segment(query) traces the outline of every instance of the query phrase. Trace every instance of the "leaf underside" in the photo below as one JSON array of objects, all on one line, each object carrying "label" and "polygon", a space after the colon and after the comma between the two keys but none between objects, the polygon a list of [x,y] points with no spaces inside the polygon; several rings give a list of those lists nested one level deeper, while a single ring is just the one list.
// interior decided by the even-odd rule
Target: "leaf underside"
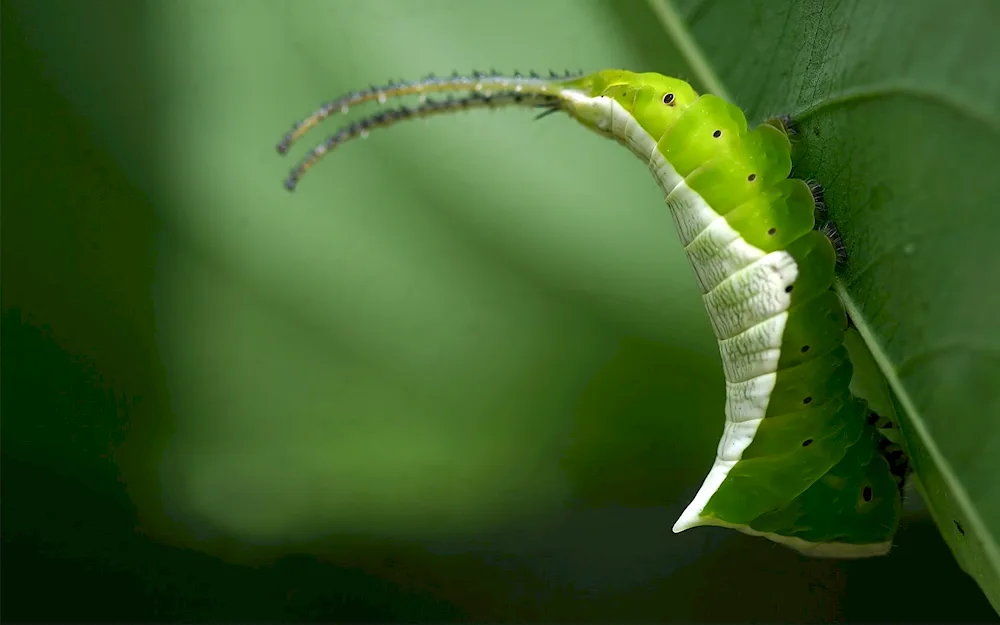
[{"label": "leaf underside", "polygon": [[775,114],[791,114],[801,130],[796,176],[818,180],[825,186],[829,215],[838,226],[849,255],[836,285],[871,355],[868,375],[888,382],[885,400],[893,403],[922,494],[937,525],[961,566],[976,580],[995,608],[1000,612],[1000,554],[996,545],[1000,520],[1000,493],[991,465],[1000,452],[1000,338],[994,316],[998,301],[995,285],[1000,274],[1000,247],[995,244],[1000,218],[993,203],[1000,194],[1000,179],[989,170],[1000,158],[1000,41],[990,33],[1000,21],[1000,3],[969,0],[944,13],[939,2],[924,0],[905,4],[852,2],[744,2],[740,0],[649,0],[649,5],[691,68],[691,78],[705,90],[733,99],[757,122]]}]

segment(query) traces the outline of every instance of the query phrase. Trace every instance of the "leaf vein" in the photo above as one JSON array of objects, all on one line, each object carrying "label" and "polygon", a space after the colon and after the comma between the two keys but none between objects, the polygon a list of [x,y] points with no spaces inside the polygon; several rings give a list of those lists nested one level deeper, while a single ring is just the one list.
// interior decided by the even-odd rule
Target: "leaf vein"
[{"label": "leaf vein", "polygon": [[902,360],[896,368],[898,375],[905,376],[908,370],[913,367],[921,361],[930,359],[950,352],[959,351],[973,352],[987,354],[991,357],[1000,360],[1000,346],[985,345],[979,345],[962,341],[948,343],[942,344],[925,349]]},{"label": "leaf vein", "polygon": [[920,438],[926,451],[936,466],[940,468],[941,477],[947,485],[959,508],[964,511],[969,525],[973,527],[976,534],[981,537],[986,557],[994,570],[1000,570],[1000,552],[993,536],[982,519],[977,508],[973,505],[964,487],[955,477],[953,469],[938,447],[907,389],[903,386],[899,374],[880,344],[876,339],[857,305],[843,284],[839,279],[835,279],[834,287],[844,304],[850,316],[908,417],[909,424]]},{"label": "leaf vein", "polygon": [[790,116],[798,122],[825,110],[863,101],[877,100],[893,96],[901,96],[929,101],[952,110],[965,117],[983,125],[996,135],[1000,136],[1000,119],[985,108],[959,99],[950,93],[936,89],[931,89],[918,85],[907,83],[883,83],[850,88],[835,94],[828,95],[803,107]]}]

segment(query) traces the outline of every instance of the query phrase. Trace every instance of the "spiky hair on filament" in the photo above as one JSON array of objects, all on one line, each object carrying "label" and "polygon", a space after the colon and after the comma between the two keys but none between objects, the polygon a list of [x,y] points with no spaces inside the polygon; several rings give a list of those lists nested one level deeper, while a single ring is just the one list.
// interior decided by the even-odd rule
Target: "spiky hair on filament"
[{"label": "spiky hair on filament", "polygon": [[[353,139],[366,137],[371,130],[389,127],[403,121],[419,119],[474,109],[492,109],[514,106],[539,109],[544,109],[539,118],[560,109],[556,83],[581,76],[583,72],[550,72],[546,79],[534,71],[525,76],[516,71],[510,75],[504,75],[493,70],[488,73],[475,71],[468,75],[455,73],[449,77],[440,78],[432,74],[416,81],[390,81],[384,85],[348,92],[325,103],[312,114],[294,125],[277,145],[278,154],[286,155],[292,145],[309,131],[327,118],[337,113],[347,114],[353,107],[374,102],[384,104],[391,99],[416,96],[420,99],[419,104],[412,106],[402,105],[375,113],[340,128],[311,150],[293,169],[285,181],[286,189],[293,191],[301,179],[322,157],[337,147]],[[444,99],[434,99],[431,95],[444,94]]]}]

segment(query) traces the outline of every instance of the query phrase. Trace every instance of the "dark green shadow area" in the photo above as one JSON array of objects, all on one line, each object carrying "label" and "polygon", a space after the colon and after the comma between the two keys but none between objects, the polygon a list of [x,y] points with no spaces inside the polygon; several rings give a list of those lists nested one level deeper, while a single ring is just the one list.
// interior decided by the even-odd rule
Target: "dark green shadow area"
[{"label": "dark green shadow area", "polygon": [[[170,431],[170,404],[156,349],[152,291],[158,218],[147,190],[130,178],[91,131],[85,111],[72,108],[48,81],[44,57],[27,45],[13,2],[2,2],[3,241],[2,392],[2,587],[4,620],[11,622],[103,622],[360,620],[456,620],[460,611],[431,593],[356,566],[335,566],[310,555],[288,555],[254,566],[228,563],[197,551],[161,544],[140,532],[135,506],[120,477],[119,463],[131,462],[152,481],[157,439]],[[131,33],[138,41],[149,17],[142,3],[112,3],[115,21],[101,24],[110,33]],[[347,558],[372,563],[406,557],[406,545],[367,545],[355,540]],[[152,94],[144,71],[135,71],[133,93]],[[141,49],[127,49],[136,68],[142,69]],[[142,163],[131,163],[130,171],[141,171]],[[131,450],[120,447],[128,434]],[[110,35],[108,45],[123,40]]]},{"label": "dark green shadow area", "polygon": [[[360,563],[353,566],[335,566],[313,555],[295,554],[267,559],[253,566],[226,562],[198,551],[163,545],[136,530],[136,514],[111,456],[129,417],[129,398],[118,396],[86,360],[73,357],[56,344],[48,330],[26,323],[19,309],[7,309],[3,316],[3,440],[2,465],[4,487],[1,576],[3,581],[4,617],[9,622],[156,622],[373,621],[398,622],[411,620],[449,622],[461,619],[461,612],[429,590],[400,582],[393,562],[428,558],[419,548],[387,542],[372,544],[350,537],[338,548],[338,557]],[[212,548],[238,555],[241,545],[216,542]]]}]

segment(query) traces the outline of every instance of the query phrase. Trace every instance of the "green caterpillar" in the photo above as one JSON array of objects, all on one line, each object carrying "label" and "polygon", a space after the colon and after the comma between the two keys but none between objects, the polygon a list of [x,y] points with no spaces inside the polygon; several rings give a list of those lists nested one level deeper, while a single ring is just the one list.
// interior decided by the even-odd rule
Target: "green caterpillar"
[{"label": "green caterpillar", "polygon": [[[823,209],[821,188],[791,176],[791,122],[775,119],[750,130],[741,109],[713,95],[699,95],[687,82],[655,73],[606,70],[590,74],[500,76],[496,72],[399,82],[350,93],[327,104],[294,128],[277,147],[280,153],[327,116],[364,103],[403,96],[420,96],[420,105],[388,109],[340,129],[299,163],[285,182],[289,191],[325,153],[345,142],[400,121],[477,108],[516,106],[542,109],[540,117],[561,111],[595,132],[620,142],[646,163],[664,193],[718,339],[726,378],[725,428],[714,463],[697,494],[674,525],[674,533],[698,526],[721,526],[764,537],[814,556],[859,557],[887,554],[898,525],[907,460],[893,436],[885,436],[893,424],[871,412],[848,388],[854,371],[844,342],[849,320],[832,285],[840,248],[834,230],[815,227]],[[443,101],[426,98],[437,93],[449,94]]]}]

